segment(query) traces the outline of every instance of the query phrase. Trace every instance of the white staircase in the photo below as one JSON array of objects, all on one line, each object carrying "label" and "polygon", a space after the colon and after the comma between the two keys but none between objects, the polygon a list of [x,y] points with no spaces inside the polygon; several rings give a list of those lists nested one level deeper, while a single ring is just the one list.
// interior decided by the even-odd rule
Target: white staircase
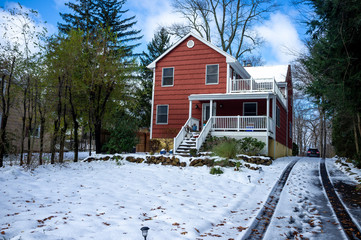
[{"label": "white staircase", "polygon": [[196,149],[196,139],[199,135],[199,132],[193,132],[189,135],[191,136],[186,136],[179,146],[176,151],[176,154],[187,157],[191,156],[190,155],[190,149]]}]

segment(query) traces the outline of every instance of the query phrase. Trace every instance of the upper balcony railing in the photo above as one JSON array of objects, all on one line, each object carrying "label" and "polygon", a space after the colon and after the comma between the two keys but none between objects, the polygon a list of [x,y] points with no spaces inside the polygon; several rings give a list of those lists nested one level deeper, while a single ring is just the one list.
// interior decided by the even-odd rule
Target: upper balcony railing
[{"label": "upper balcony railing", "polygon": [[233,93],[254,92],[272,92],[276,94],[280,98],[285,106],[287,102],[286,99],[284,95],[281,91],[277,83],[274,78],[266,78],[262,79],[231,79],[231,85],[230,92]]}]

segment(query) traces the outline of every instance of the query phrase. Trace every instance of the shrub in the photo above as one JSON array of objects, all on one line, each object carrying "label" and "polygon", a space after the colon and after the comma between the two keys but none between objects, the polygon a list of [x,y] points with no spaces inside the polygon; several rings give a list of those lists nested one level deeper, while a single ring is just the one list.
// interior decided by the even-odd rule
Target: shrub
[{"label": "shrub", "polygon": [[150,149],[152,153],[153,153],[157,152],[160,148],[161,143],[160,142],[160,141],[156,139],[152,139],[151,141],[150,139]]},{"label": "shrub", "polygon": [[213,147],[212,151],[215,155],[229,159],[231,158],[235,158],[236,156],[239,152],[238,141],[234,139],[227,139],[227,141],[221,143]]},{"label": "shrub", "polygon": [[191,148],[189,152],[192,157],[196,157],[197,155],[197,149]]},{"label": "shrub", "polygon": [[292,154],[293,156],[297,156],[299,153],[299,148],[297,144],[293,142],[292,145]]},{"label": "shrub", "polygon": [[217,175],[223,174],[223,172],[221,168],[213,168],[215,167],[211,168],[210,173],[210,174],[214,175],[219,174]]},{"label": "shrub", "polygon": [[265,143],[256,139],[257,138],[247,137],[239,141],[240,143],[240,153],[242,153],[248,155],[255,155],[259,154],[261,150],[265,147]]},{"label": "shrub", "polygon": [[103,150],[108,151],[106,152],[112,153],[131,152],[135,146],[138,142],[138,140],[136,136],[137,127],[135,123],[124,118],[125,119],[121,119],[119,123],[114,126],[110,129],[110,137],[109,139],[103,147]]}]

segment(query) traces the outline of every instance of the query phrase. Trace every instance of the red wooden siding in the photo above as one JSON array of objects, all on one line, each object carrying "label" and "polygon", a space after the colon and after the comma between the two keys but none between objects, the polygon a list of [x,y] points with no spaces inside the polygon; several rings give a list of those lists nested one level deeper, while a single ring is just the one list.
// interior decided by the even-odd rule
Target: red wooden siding
[{"label": "red wooden siding", "polygon": [[[152,138],[164,138],[175,137],[179,130],[184,125],[188,118],[189,105],[188,96],[192,94],[226,93],[226,88],[227,66],[225,57],[208,46],[204,44],[195,38],[190,36],[160,60],[156,64],[155,81]],[[219,64],[219,84],[205,85],[206,71],[206,64]],[[163,104],[169,105],[168,125],[156,125],[156,107]],[[174,86],[170,87],[161,87],[162,75],[162,69],[165,67],[174,67]],[[194,109],[197,102],[193,102],[193,116],[201,119],[201,104],[198,102],[199,109]],[[188,48],[186,45],[188,40],[193,40],[195,44],[193,48]]]},{"label": "red wooden siding", "polygon": [[286,134],[288,126],[287,125],[287,113],[286,111],[280,102],[277,99],[276,103],[277,105],[280,109],[280,127],[276,126],[276,140],[280,143],[286,146],[287,139],[286,138],[287,135]]},{"label": "red wooden siding", "polygon": [[[266,106],[267,104],[267,100],[265,99],[259,99],[257,100],[233,100],[217,101],[217,107],[216,112],[217,116],[236,116],[238,115],[243,116],[243,103],[248,102],[256,102],[257,104],[257,115],[262,116],[267,114],[267,110]],[[222,103],[222,109],[220,106]]]}]

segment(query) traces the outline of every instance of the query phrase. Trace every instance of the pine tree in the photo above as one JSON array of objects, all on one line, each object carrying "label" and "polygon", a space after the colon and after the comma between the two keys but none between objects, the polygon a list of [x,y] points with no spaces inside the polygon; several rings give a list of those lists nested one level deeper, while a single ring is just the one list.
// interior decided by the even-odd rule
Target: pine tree
[{"label": "pine tree", "polygon": [[[309,22],[310,29],[309,32],[312,38],[309,44],[309,55],[302,60],[303,63],[314,78],[312,84],[308,87],[308,91],[318,102],[333,118],[333,142],[338,145],[336,147],[337,154],[358,159],[361,166],[361,91],[359,90],[361,87],[361,50],[358,45],[361,41],[361,23],[359,20],[361,9],[361,2],[350,0],[326,0],[322,1],[316,0],[310,0],[309,2],[314,9],[316,14],[314,19]],[[352,138],[354,149],[350,152],[350,137]]]},{"label": "pine tree", "polygon": [[141,58],[141,67],[142,72],[140,85],[137,89],[135,94],[136,102],[135,108],[132,112],[137,113],[140,123],[142,127],[150,127],[151,111],[151,106],[153,73],[146,67],[163,53],[170,47],[170,36],[164,27],[160,29],[160,30],[156,32],[151,42],[147,46],[147,52],[143,52],[143,56]]},{"label": "pine tree", "polygon": [[69,2],[64,4],[67,6],[75,13],[60,13],[60,15],[65,22],[66,23],[58,23],[58,27],[61,33],[69,34],[71,29],[80,30],[87,34],[93,34],[96,27],[97,27],[98,23],[96,15],[96,7],[95,0],[76,0],[76,3]]},{"label": "pine tree", "polygon": [[135,16],[127,18],[123,18],[123,15],[129,11],[127,10],[122,10],[124,3],[125,5],[126,0],[97,0],[97,20],[103,27],[108,28],[110,32],[115,33],[118,39],[121,43],[127,53],[130,54],[134,48],[140,45],[140,43],[134,43],[143,37],[139,35],[141,30],[134,30],[133,28],[137,22],[135,20]]}]

